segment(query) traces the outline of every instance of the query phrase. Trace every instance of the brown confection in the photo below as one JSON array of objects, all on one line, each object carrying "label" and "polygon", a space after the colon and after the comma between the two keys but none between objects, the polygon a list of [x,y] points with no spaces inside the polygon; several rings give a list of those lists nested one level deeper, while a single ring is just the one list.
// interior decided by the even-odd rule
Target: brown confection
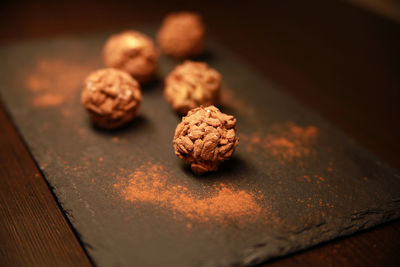
[{"label": "brown confection", "polygon": [[87,110],[93,122],[98,126],[104,128],[111,129],[119,127],[131,121],[137,114],[142,98],[139,83],[127,73],[116,69],[108,68],[95,71],[89,74],[84,83],[84,88],[81,95],[81,100],[84,106]]},{"label": "brown confection", "polygon": [[204,51],[205,27],[201,16],[192,12],[178,12],[169,14],[164,20],[160,29],[157,35],[157,40],[159,45],[164,53],[179,58],[185,58],[199,55]]},{"label": "brown confection", "polygon": [[141,83],[149,81],[156,75],[157,67],[158,55],[152,40],[144,34],[136,31],[125,31],[121,33],[113,35],[107,40],[103,49],[103,59],[106,66],[123,70],[130,74]]},{"label": "brown confection", "polygon": [[236,120],[233,116],[222,113],[214,106],[199,107],[189,111],[176,128],[173,142],[176,155],[190,165],[194,173],[201,174],[211,171],[217,171],[219,163],[229,159],[238,144],[239,140],[236,134],[235,125],[236,127]]},{"label": "brown confection", "polygon": [[206,63],[189,61],[185,61],[183,64],[179,65],[166,77],[164,95],[166,99],[177,113],[184,115],[190,110],[201,105],[206,106],[216,104],[218,104],[220,96],[221,75],[216,70],[209,67]]}]

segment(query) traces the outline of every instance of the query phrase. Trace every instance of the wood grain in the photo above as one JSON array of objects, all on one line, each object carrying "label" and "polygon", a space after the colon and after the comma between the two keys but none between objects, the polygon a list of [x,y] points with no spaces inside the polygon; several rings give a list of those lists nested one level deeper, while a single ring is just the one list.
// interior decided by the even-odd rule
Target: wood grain
[{"label": "wood grain", "polygon": [[[23,39],[87,32],[115,27],[125,27],[139,23],[159,20],[168,10],[193,9],[203,13],[212,34],[246,60],[266,77],[318,112],[396,168],[400,168],[400,143],[397,139],[400,134],[398,121],[400,93],[398,89],[400,78],[398,71],[400,67],[400,27],[397,23],[339,1],[277,1],[265,4],[254,2],[248,5],[239,5],[234,2],[214,1],[180,1],[135,3],[131,1],[112,2],[86,0],[75,3],[70,1],[52,2],[3,2],[0,8],[0,43],[8,43]],[[0,265],[49,266],[59,265],[88,266],[90,262],[65,219],[48,187],[23,143],[2,109],[0,110]],[[270,263],[271,265],[288,266],[302,265],[307,266],[347,266],[354,265],[371,266],[375,265],[400,266],[400,221],[346,238],[340,239]]]},{"label": "wood grain", "polygon": [[91,266],[90,262],[83,249],[51,193],[49,188],[15,129],[5,114],[4,109],[0,106],[0,145],[1,149],[0,160],[0,266]]}]

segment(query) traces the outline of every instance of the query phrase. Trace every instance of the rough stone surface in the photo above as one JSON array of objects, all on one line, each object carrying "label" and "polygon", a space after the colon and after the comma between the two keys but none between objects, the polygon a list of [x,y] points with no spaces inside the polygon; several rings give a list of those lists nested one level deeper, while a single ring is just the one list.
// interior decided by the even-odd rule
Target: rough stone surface
[{"label": "rough stone surface", "polygon": [[164,53],[177,58],[185,58],[199,55],[204,51],[205,28],[202,18],[199,14],[191,12],[177,12],[170,14],[165,18],[157,36],[158,43]]},{"label": "rough stone surface", "polygon": [[211,171],[216,171],[220,163],[230,158],[239,142],[235,128],[236,124],[236,120],[233,116],[222,113],[214,106],[199,107],[192,110],[183,118],[181,123],[176,128],[173,142],[175,150],[175,154],[180,158],[191,165],[193,172],[197,174],[202,174]]},{"label": "rough stone surface", "polygon": [[165,79],[165,88],[164,95],[166,99],[177,113],[184,115],[190,110],[201,105],[205,106],[218,104],[220,98],[221,76],[218,71],[209,67],[206,63],[189,61],[185,61],[184,63],[176,67]]},{"label": "rough stone surface", "polygon": [[106,66],[123,70],[130,74],[141,83],[149,82],[155,75],[157,71],[157,67],[158,55],[153,42],[148,36],[140,32],[131,30],[129,31],[125,31],[111,36],[104,45],[103,52],[103,60]]},{"label": "rough stone surface", "polygon": [[81,101],[88,112],[94,124],[100,127],[110,129],[119,127],[131,121],[137,114],[142,98],[139,83],[128,74],[116,69],[108,68],[92,72],[86,79],[84,83],[84,88],[81,95]]}]

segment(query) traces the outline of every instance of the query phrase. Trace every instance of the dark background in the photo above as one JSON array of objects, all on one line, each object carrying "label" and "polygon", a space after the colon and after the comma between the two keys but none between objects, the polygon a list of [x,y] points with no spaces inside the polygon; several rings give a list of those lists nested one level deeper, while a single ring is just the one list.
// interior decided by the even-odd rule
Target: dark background
[{"label": "dark background", "polygon": [[[347,2],[336,0],[272,1],[204,1],[83,1],[2,1],[0,5],[0,46],[34,38],[49,38],[63,35],[132,27],[138,23],[161,23],[162,17],[170,11],[189,9],[200,12],[204,17],[210,34],[251,64],[256,70],[336,125],[395,168],[400,168],[399,116],[400,82],[400,24],[396,20],[396,4],[387,0],[386,13],[379,6],[367,5],[369,9]],[[2,107],[0,107],[0,264],[42,264],[52,265],[89,264],[88,259],[59,208],[51,192]],[[396,222],[349,238],[342,239],[272,263],[278,265],[349,265],[353,264],[370,265],[382,264],[389,265],[400,264],[400,223]]]}]

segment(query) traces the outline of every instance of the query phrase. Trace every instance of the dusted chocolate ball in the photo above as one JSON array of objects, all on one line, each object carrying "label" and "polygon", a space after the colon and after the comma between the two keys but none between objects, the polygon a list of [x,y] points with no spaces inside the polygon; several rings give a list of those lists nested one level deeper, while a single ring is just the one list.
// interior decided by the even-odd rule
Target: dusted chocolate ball
[{"label": "dusted chocolate ball", "polygon": [[166,99],[177,113],[184,115],[190,110],[201,105],[206,106],[216,104],[218,104],[220,96],[221,76],[218,71],[209,67],[206,63],[189,61],[185,61],[183,64],[179,65],[166,77],[164,95]]},{"label": "dusted chocolate ball", "polygon": [[176,13],[172,13],[165,18],[159,31],[157,37],[158,43],[164,53],[177,58],[185,58],[199,55],[204,51],[205,27],[201,16],[192,12],[178,12]]},{"label": "dusted chocolate ball", "polygon": [[137,114],[142,98],[139,83],[127,73],[116,69],[109,68],[105,69],[100,69],[89,74],[84,83],[84,88],[81,95],[81,101],[88,112],[94,124],[102,128],[111,129],[119,127],[131,121]]},{"label": "dusted chocolate ball", "polygon": [[149,81],[154,77],[157,71],[157,67],[158,55],[152,40],[144,34],[136,31],[125,31],[121,33],[113,35],[107,40],[103,49],[103,59],[106,66],[109,67],[120,69],[130,74],[141,83]]},{"label": "dusted chocolate ball", "polygon": [[176,128],[173,142],[176,155],[190,165],[194,173],[201,174],[211,171],[216,171],[220,163],[230,158],[239,142],[235,128],[236,124],[236,120],[233,116],[222,113],[214,106],[199,107],[189,111]]}]

